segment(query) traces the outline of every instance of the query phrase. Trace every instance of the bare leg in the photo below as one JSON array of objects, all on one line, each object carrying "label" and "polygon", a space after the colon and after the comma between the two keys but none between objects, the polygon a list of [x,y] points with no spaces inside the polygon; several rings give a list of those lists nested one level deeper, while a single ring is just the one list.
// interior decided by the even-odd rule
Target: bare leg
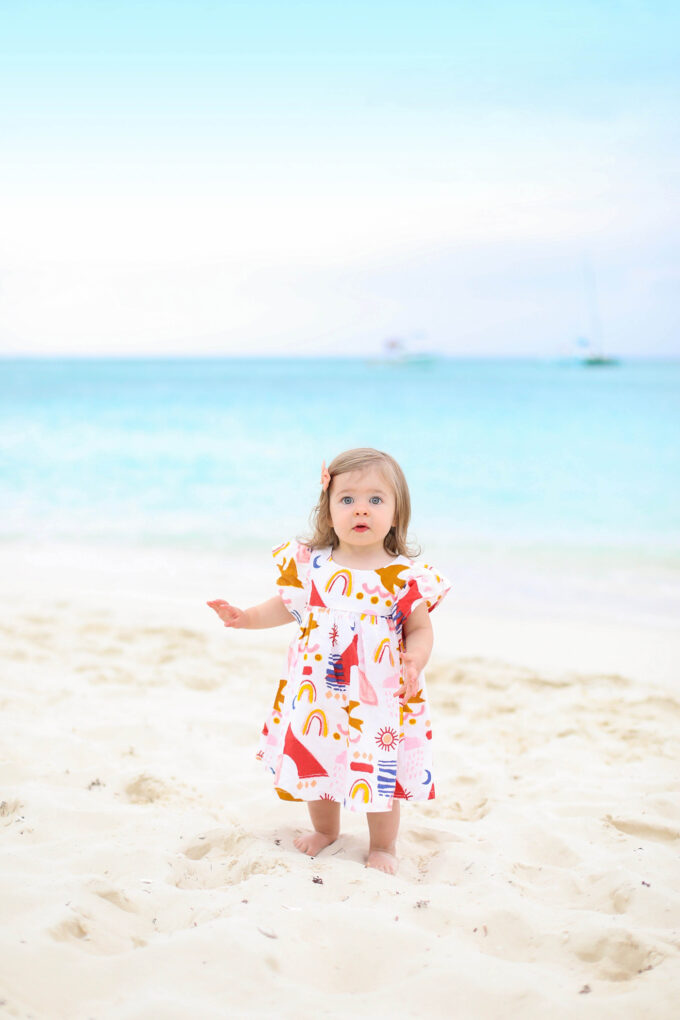
[{"label": "bare leg", "polygon": [[314,831],[296,838],[293,843],[300,851],[312,857],[336,840],[339,834],[340,806],[339,802],[324,800],[308,801],[308,808]]},{"label": "bare leg", "polygon": [[400,805],[398,800],[394,800],[392,810],[388,812],[371,812],[367,814],[370,839],[370,845],[366,866],[392,874],[396,873],[398,865],[396,854],[396,839],[398,831],[400,818]]}]

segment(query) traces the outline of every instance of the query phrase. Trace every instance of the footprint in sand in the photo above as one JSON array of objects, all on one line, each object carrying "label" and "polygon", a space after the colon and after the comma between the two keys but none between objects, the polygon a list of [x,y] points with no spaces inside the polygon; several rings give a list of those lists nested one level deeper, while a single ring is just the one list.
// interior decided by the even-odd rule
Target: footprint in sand
[{"label": "footprint in sand", "polygon": [[578,959],[593,966],[594,976],[600,979],[617,982],[630,980],[644,971],[655,967],[664,960],[665,954],[656,948],[644,944],[631,933],[624,930],[611,930],[606,932],[590,930],[570,935],[567,945]]},{"label": "footprint in sand", "polygon": [[461,841],[454,835],[442,830],[419,828],[411,828],[405,832],[404,842],[405,850],[404,857],[415,862],[419,876],[419,880],[440,881],[446,884],[457,884],[462,878],[467,860],[461,852]]},{"label": "footprint in sand", "polygon": [[23,806],[19,800],[14,799],[9,801],[4,800],[0,802],[0,819],[8,819],[3,823],[6,825],[10,824],[14,819],[15,816],[19,814]]},{"label": "footprint in sand", "polygon": [[261,874],[288,869],[284,863],[272,855],[270,847],[263,847],[256,837],[242,829],[235,827],[227,831],[217,830],[207,833],[185,850],[173,867],[168,881],[181,889],[207,889],[236,884],[255,874]]},{"label": "footprint in sand", "polygon": [[89,884],[88,888],[97,896],[125,912],[132,913],[138,913],[138,909],[124,893],[111,886],[94,881]]},{"label": "footprint in sand", "polygon": [[71,907],[72,912],[69,917],[49,929],[49,933],[55,941],[77,943],[90,954],[115,954],[146,945],[156,932],[153,920],[145,915],[124,892],[102,879],[92,879],[81,892],[79,902]]},{"label": "footprint in sand", "polygon": [[532,864],[519,861],[512,865],[511,871],[516,884],[521,889],[531,893],[536,899],[553,904],[574,904],[581,893],[581,888],[570,868],[547,863],[539,864]]},{"label": "footprint in sand", "polygon": [[[142,773],[132,780],[124,787],[123,794],[130,803],[142,805],[156,804],[160,805],[170,802],[174,805],[181,803],[194,806],[204,800],[204,795],[194,787],[180,782],[172,775],[167,781],[148,773]],[[124,753],[134,755],[134,748]]]},{"label": "footprint in sand", "polygon": [[636,819],[615,818],[610,815],[606,815],[605,820],[608,824],[625,834],[634,836],[642,840],[647,839],[664,843],[671,843],[680,839],[680,830],[673,826]]},{"label": "footprint in sand", "polygon": [[148,774],[142,774],[125,787],[125,794],[131,803],[140,804],[149,804],[168,799],[174,794],[174,789],[161,780]]},{"label": "footprint in sand", "polygon": [[549,864],[535,865],[518,862],[512,865],[512,873],[517,885],[542,903],[618,915],[628,912],[634,895],[634,888],[626,877],[618,876],[609,870],[603,873],[583,873],[577,876],[572,868]]},{"label": "footprint in sand", "polygon": [[84,925],[81,919],[74,917],[64,921],[50,929],[50,933],[56,941],[62,941],[66,942],[71,941],[79,942],[85,939],[89,938],[89,931]]},{"label": "footprint in sand", "polygon": [[444,806],[442,812],[443,817],[468,822],[477,821],[486,817],[492,808],[487,797],[479,796],[473,796],[462,801],[455,800],[453,801],[447,801]]}]

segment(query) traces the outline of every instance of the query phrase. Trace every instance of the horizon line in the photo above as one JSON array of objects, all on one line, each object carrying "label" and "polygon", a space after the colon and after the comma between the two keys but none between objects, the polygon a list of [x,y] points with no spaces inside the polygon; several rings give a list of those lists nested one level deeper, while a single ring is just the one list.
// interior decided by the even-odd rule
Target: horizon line
[{"label": "horizon line", "polygon": [[[324,353],[249,354],[241,353],[170,353],[94,353],[72,352],[51,353],[41,352],[22,353],[0,352],[0,362],[19,361],[140,361],[296,361],[312,360],[373,362],[381,364],[403,365],[443,361],[525,361],[560,363],[581,363],[587,359],[577,354],[497,353],[476,354],[426,351],[422,352],[415,351],[403,358],[382,357],[379,352],[342,354]],[[607,355],[616,363],[635,361],[680,362],[680,354],[629,353]]]}]

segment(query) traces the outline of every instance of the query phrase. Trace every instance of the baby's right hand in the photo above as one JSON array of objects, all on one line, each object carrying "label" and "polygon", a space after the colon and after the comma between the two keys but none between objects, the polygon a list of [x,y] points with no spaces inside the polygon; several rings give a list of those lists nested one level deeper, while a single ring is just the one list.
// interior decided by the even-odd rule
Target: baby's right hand
[{"label": "baby's right hand", "polygon": [[207,605],[214,610],[223,622],[225,627],[237,628],[242,628],[246,626],[246,612],[232,605],[224,600],[216,599],[207,602]]}]

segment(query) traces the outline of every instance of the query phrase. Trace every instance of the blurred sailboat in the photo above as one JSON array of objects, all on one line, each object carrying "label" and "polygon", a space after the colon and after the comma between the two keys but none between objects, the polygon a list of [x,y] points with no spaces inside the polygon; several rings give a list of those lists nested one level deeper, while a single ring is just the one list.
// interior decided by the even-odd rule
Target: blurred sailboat
[{"label": "blurred sailboat", "polygon": [[577,341],[578,345],[585,349],[585,353],[580,355],[579,359],[582,364],[587,367],[610,366],[615,366],[620,364],[619,359],[613,357],[605,354],[601,348],[595,348],[588,338],[580,337]]},{"label": "blurred sailboat", "polygon": [[384,340],[381,361],[394,364],[428,364],[438,360],[438,354],[428,350],[416,350],[407,344],[405,340],[399,337],[390,337]]},{"label": "blurred sailboat", "polygon": [[591,337],[578,337],[577,344],[585,352],[579,356],[580,363],[587,367],[615,366],[619,364],[619,359],[605,354],[602,329],[599,312],[595,277],[594,272],[583,262],[584,287],[591,325]]}]

